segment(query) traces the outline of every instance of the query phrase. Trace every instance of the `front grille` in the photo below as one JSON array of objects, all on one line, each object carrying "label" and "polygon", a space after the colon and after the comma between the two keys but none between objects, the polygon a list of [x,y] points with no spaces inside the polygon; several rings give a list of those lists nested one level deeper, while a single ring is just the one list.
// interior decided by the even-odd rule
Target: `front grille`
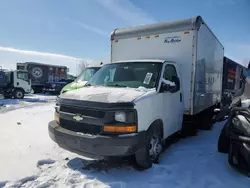
[{"label": "front grille", "polygon": [[91,134],[96,135],[101,133],[103,128],[101,125],[97,125],[82,123],[77,122],[70,120],[62,119],[61,117],[60,122],[60,126],[64,128],[72,131],[79,132],[87,134]]},{"label": "front grille", "polygon": [[60,111],[68,113],[79,114],[84,115],[82,116],[86,116],[98,118],[104,118],[105,114],[105,112],[100,110],[89,109],[85,109],[76,107],[72,107],[63,105],[60,106]]}]

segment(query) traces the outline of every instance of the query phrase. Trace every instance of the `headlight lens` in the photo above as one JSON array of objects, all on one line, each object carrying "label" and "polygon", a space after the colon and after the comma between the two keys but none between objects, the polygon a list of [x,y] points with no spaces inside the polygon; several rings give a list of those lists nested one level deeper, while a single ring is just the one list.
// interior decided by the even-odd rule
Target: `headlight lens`
[{"label": "headlight lens", "polygon": [[126,113],[124,112],[115,112],[115,120],[119,122],[126,122]]}]

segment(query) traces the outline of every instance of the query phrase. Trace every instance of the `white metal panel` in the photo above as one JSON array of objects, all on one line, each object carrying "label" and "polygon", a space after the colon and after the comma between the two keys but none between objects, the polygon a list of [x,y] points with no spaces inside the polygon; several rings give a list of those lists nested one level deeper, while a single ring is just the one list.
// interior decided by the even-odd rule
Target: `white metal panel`
[{"label": "white metal panel", "polygon": [[[14,78],[15,78],[13,82],[14,82],[13,84],[15,88],[21,88],[27,93],[31,92],[31,84],[28,82],[24,80],[20,79],[18,79],[17,72],[18,71],[14,71]],[[17,84],[18,82],[18,86]]]},{"label": "white metal panel", "polygon": [[[166,98],[171,99],[171,93],[159,93],[155,91],[153,94],[153,92],[148,95],[149,96],[145,96],[141,99],[137,100],[135,100],[135,109],[137,109],[138,120],[138,132],[145,130],[147,130],[152,123],[156,120],[158,119],[163,120],[164,128],[164,138],[166,138],[172,134],[174,133],[173,129],[175,125],[170,124],[169,122],[165,122],[164,120],[166,116],[170,118],[172,114],[172,110],[168,112],[164,111],[166,104],[168,108],[169,107],[171,106],[171,100],[166,100],[164,104],[162,101]],[[168,113],[167,115],[165,114]]]},{"label": "white metal panel", "polygon": [[111,49],[111,62],[131,60],[146,59],[159,59],[176,62],[180,69],[181,79],[182,77],[184,104],[184,109],[186,113],[189,113],[190,107],[190,100],[191,78],[192,65],[193,59],[192,60],[193,36],[193,31],[189,31],[188,35],[183,32],[174,32],[172,33],[160,34],[158,38],[151,34],[150,38],[146,38],[146,36],[137,36],[142,38],[138,41],[136,37],[116,40],[112,40]]},{"label": "white metal panel", "polygon": [[197,52],[197,58],[195,64],[195,86],[193,96],[194,94],[193,109],[193,113],[195,114],[221,101],[222,85],[223,65],[224,49],[222,45],[208,28],[205,24],[202,24],[198,32],[197,45],[196,44]]}]

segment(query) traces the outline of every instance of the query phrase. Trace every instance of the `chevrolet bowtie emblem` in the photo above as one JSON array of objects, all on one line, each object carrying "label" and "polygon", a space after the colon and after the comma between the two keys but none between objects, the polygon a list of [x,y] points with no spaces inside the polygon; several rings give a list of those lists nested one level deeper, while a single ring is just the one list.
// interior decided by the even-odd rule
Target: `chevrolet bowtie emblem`
[{"label": "chevrolet bowtie emblem", "polygon": [[77,121],[80,121],[84,119],[79,115],[75,115],[77,116],[73,116],[73,119]]}]

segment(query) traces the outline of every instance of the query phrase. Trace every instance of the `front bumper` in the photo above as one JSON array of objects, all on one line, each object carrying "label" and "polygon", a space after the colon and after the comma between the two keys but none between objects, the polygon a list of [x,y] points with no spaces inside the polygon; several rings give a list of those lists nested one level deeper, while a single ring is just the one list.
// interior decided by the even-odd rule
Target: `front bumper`
[{"label": "front bumper", "polygon": [[61,147],[72,152],[77,153],[81,155],[110,157],[115,156],[127,156],[135,154],[137,150],[141,148],[145,144],[146,138],[146,132],[144,131],[137,134],[133,134],[128,136],[113,136],[91,135],[79,133],[62,128],[56,121],[50,121],[48,127],[49,135],[51,139],[55,142]]}]

